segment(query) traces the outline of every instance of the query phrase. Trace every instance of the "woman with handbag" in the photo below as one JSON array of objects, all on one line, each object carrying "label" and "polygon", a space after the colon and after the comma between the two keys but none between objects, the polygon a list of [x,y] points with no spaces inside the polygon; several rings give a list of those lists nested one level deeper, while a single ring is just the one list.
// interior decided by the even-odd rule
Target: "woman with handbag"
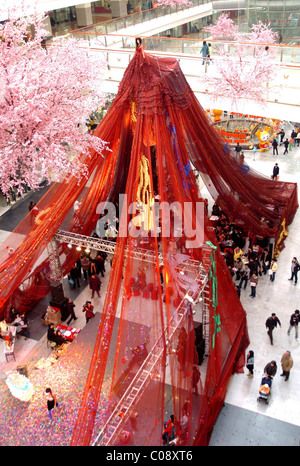
[{"label": "woman with handbag", "polygon": [[258,281],[258,275],[257,277],[256,273],[253,273],[250,278],[251,294],[249,295],[253,298],[257,297],[256,296],[256,288]]},{"label": "woman with handbag", "polygon": [[275,278],[275,274],[276,274],[278,268],[277,261],[276,259],[273,259],[271,263],[269,271],[270,277],[270,281],[273,282],[274,282]]}]

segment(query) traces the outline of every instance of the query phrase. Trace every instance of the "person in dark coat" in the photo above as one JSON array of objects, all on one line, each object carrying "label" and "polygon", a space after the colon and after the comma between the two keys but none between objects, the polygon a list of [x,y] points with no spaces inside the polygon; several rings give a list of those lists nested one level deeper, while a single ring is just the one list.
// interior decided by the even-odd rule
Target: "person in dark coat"
[{"label": "person in dark coat", "polygon": [[279,136],[280,134],[280,145],[284,144],[283,143],[284,138],[285,134],[284,130],[282,128],[278,134]]},{"label": "person in dark coat", "polygon": [[273,155],[278,155],[278,142],[276,138],[274,138],[272,142],[273,151]]},{"label": "person in dark coat", "polygon": [[272,178],[273,180],[277,180],[276,179],[279,174],[279,168],[278,163],[275,163],[274,168],[273,166],[273,171]]},{"label": "person in dark coat", "polygon": [[20,314],[17,309],[12,306],[9,311],[9,317],[11,322],[14,322],[15,320]]},{"label": "person in dark coat", "polygon": [[270,377],[272,379],[273,379],[277,372],[277,366],[276,361],[272,360],[271,362],[266,365],[264,369],[264,373]]},{"label": "person in dark coat", "polygon": [[76,286],[80,287],[79,276],[80,278],[80,271],[74,264],[71,269],[69,274],[70,278],[74,281],[73,288],[74,290],[76,287]]},{"label": "person in dark coat", "polygon": [[288,279],[292,281],[295,279],[295,286],[297,283],[297,274],[300,268],[300,266],[296,257],[293,257],[291,267],[291,278]]},{"label": "person in dark coat", "polygon": [[70,316],[69,320],[67,322],[68,326],[72,320],[77,320],[77,318],[74,311],[75,305],[69,297],[67,305],[67,311]]},{"label": "person in dark coat", "polygon": [[257,258],[258,257],[255,257],[251,256],[248,263],[249,268],[250,272],[250,276],[254,274],[258,276],[259,262]]},{"label": "person in dark coat", "polygon": [[299,310],[295,310],[295,312],[291,315],[290,319],[290,323],[289,328],[287,333],[289,336],[292,329],[293,328],[295,328],[295,338],[298,339],[298,326],[300,319],[300,314]]},{"label": "person in dark coat", "polygon": [[55,342],[55,329],[53,324],[49,324],[48,327],[47,335],[47,339],[52,342]]},{"label": "person in dark coat", "polygon": [[96,271],[97,274],[100,274],[101,272],[102,277],[104,277],[105,269],[105,262],[103,257],[99,254],[98,255],[95,261]]},{"label": "person in dark coat", "polygon": [[271,344],[272,346],[273,344],[273,331],[277,326],[278,324],[281,329],[281,323],[275,313],[272,313],[271,315],[266,321],[265,325],[268,330],[267,332],[269,336]]},{"label": "person in dark coat", "polygon": [[92,274],[91,278],[90,276],[89,284],[90,288],[92,291],[92,298],[91,296],[92,300],[94,297],[95,291],[100,299],[101,296],[100,295],[101,281],[99,277],[95,274]]}]

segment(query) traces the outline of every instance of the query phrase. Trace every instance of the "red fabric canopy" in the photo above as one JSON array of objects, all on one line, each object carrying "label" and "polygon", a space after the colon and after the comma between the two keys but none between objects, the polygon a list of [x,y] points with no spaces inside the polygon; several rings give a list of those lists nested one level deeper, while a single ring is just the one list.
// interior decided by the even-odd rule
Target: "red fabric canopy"
[{"label": "red fabric canopy", "polygon": [[[205,208],[196,210],[205,203],[199,196],[193,165],[199,172],[212,196],[226,214],[242,228],[246,235],[274,237],[279,251],[298,205],[296,184],[272,181],[240,163],[215,131],[189,86],[176,59],[160,58],[145,53],[139,46],[126,71],[110,109],[94,134],[110,144],[104,158],[93,152],[87,160],[89,183],[70,180],[54,184],[38,204],[39,214],[34,220],[30,213],[0,248],[0,301],[3,313],[12,302],[17,308],[30,306],[49,292],[49,259],[41,255],[58,228],[88,235],[93,231],[97,222],[96,207],[102,200],[117,203],[120,194],[126,194],[128,202],[120,211],[120,222],[126,233],[118,236],[98,333],[85,389],[72,440],[72,445],[89,445],[95,436],[94,423],[103,385],[108,377],[111,388],[110,404],[103,426],[111,445],[120,442],[120,429],[130,432],[130,440],[137,445],[160,445],[163,426],[165,383],[171,384],[176,433],[182,445],[207,445],[217,416],[225,398],[228,381],[232,373],[243,371],[245,350],[249,343],[245,312],[240,302],[221,252],[216,245],[216,238]],[[199,397],[193,394],[193,368],[198,365],[195,355],[193,316],[190,303],[186,298],[187,292],[196,299],[202,286],[193,267],[185,266],[188,260],[202,264],[209,280],[206,286],[209,313],[209,328],[207,364],[199,382]],[[63,273],[67,273],[77,258],[77,254],[60,245]],[[125,420],[114,437],[107,433],[111,417]],[[115,330],[117,335],[113,366],[108,375],[107,368]],[[68,212],[78,197],[82,198],[81,210],[75,217]],[[125,396],[133,388],[137,388],[133,403],[129,406]],[[134,215],[127,205],[136,202],[141,215]],[[152,215],[155,199],[159,200],[160,216]],[[165,220],[171,218],[169,234],[165,234]],[[181,423],[185,413],[188,419],[186,427]],[[196,248],[190,245],[201,238]],[[143,390],[138,389],[141,379]],[[138,427],[132,428],[135,419]]]}]

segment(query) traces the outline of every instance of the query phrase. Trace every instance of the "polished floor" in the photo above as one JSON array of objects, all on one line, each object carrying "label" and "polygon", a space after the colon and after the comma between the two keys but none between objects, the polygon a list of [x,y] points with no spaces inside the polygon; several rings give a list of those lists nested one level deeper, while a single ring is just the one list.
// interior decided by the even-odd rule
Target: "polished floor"
[{"label": "polished floor", "polygon": [[[278,270],[274,284],[270,282],[267,275],[260,278],[255,299],[249,298],[249,290],[242,291],[241,300],[246,312],[251,343],[249,348],[255,352],[255,369],[253,378],[249,379],[245,373],[232,376],[224,405],[216,422],[211,441],[209,446],[270,446],[275,445],[298,446],[300,438],[300,405],[298,399],[298,392],[300,388],[300,346],[294,335],[287,336],[290,315],[299,307],[300,283],[295,286],[289,280],[291,259],[295,256],[300,256],[300,240],[298,235],[300,224],[300,211],[298,211],[293,223],[289,229],[289,235],[285,243],[285,247],[278,260]],[[48,296],[29,314],[30,338],[26,340],[22,338],[16,340],[16,361],[6,362],[2,348],[0,352],[0,388],[5,390],[5,380],[8,374],[18,366],[23,365],[33,366],[39,359],[48,355],[51,350],[47,346],[45,337],[46,327],[42,324],[41,319],[49,300]],[[279,163],[281,180],[297,182],[300,178],[300,148],[294,148],[287,156],[283,156],[283,150],[280,146],[278,157],[273,156],[271,151],[257,154],[254,161],[251,152],[245,153],[245,162],[267,176],[271,175],[275,161]],[[8,210],[4,208],[0,214],[0,241],[3,240],[28,211],[28,204],[33,196],[36,201],[42,193],[31,193],[24,199],[18,202]],[[273,359],[277,361],[278,369],[273,385],[269,405],[257,402],[258,390],[265,365]],[[83,329],[85,325],[85,318],[81,311],[83,303],[91,296],[83,281],[81,287],[74,290],[68,288],[68,295],[75,301],[78,318],[74,326]],[[272,312],[276,312],[283,325],[274,331],[274,345],[271,346],[266,332],[265,321]],[[287,349],[291,351],[294,362],[290,378],[287,382],[281,376],[280,358]],[[104,297],[94,299],[95,309],[100,312]],[[109,276],[109,264],[103,282],[104,293]],[[287,131],[291,131],[292,127],[286,124]]]}]

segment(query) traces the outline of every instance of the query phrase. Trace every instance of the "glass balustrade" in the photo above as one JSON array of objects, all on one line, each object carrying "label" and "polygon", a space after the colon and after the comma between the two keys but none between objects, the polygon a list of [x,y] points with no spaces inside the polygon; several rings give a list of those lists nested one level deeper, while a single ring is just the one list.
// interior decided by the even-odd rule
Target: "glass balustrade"
[{"label": "glass balustrade", "polygon": [[[165,52],[169,53],[195,55],[199,54],[204,39],[208,39],[212,46],[212,57],[217,60],[222,58],[217,56],[219,49],[225,48],[230,55],[234,56],[237,43],[231,42],[211,40],[207,36],[195,39],[186,37],[180,38],[174,38],[158,36],[145,37],[139,34],[143,41],[144,50]],[[135,36],[117,34],[112,32],[108,33],[99,32],[90,34],[87,32],[82,33],[78,31],[75,36],[89,40],[90,47],[107,47],[111,49],[130,49],[135,48]],[[269,53],[273,62],[285,65],[300,65],[300,45],[272,44],[264,44],[269,46]],[[254,56],[259,47],[256,44],[242,44],[244,56]],[[98,31],[103,31],[99,25]]]},{"label": "glass balustrade", "polygon": [[148,10],[143,10],[138,13],[134,13],[118,18],[111,19],[101,23],[71,31],[69,33],[84,36],[91,36],[95,34],[113,34],[126,28],[140,24],[157,18],[164,17],[176,12],[185,10],[211,3],[209,0],[194,0],[191,6],[176,7],[174,8],[170,6],[153,8]]},{"label": "glass balustrade", "polygon": [[[175,10],[170,8],[158,8],[129,15],[125,17],[115,19],[71,32],[76,36],[88,40],[91,50],[101,53],[105,52],[105,58],[109,68],[120,70],[125,69],[135,51],[135,39],[137,35],[143,39],[143,46],[146,51],[172,55],[178,59],[186,76],[193,77],[205,73],[211,74],[216,72],[218,60],[222,60],[222,54],[219,54],[220,49],[225,49],[229,56],[233,58],[237,55],[237,43],[233,42],[209,39],[208,34],[202,32],[181,37],[168,37],[160,35],[147,37],[139,33],[135,35],[125,35],[123,30],[147,21],[171,14]],[[286,103],[290,105],[300,105],[295,96],[294,90],[298,89],[300,80],[300,45],[296,40],[288,44],[264,44],[264,46],[269,45],[269,53],[272,61],[279,66],[279,82],[286,92],[279,97],[280,103]],[[200,52],[204,38],[212,45],[212,57],[215,66],[209,66],[201,67],[202,59]],[[259,47],[255,44],[242,44],[243,48],[243,59],[249,57],[249,60],[258,53]],[[195,0],[193,7],[210,2]],[[269,99],[278,103],[276,94]],[[166,29],[171,21],[166,21]]]}]

